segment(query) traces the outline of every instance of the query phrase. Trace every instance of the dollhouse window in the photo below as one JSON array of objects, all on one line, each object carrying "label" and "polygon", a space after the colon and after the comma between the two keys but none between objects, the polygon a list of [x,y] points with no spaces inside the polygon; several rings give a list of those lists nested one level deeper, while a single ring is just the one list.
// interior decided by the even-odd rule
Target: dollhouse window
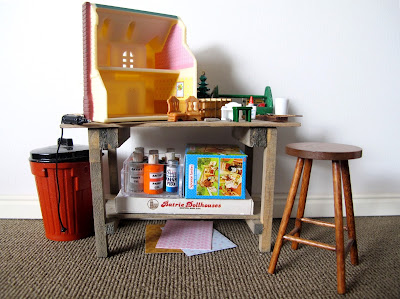
[{"label": "dollhouse window", "polygon": [[124,51],[122,57],[122,67],[127,68],[132,68],[134,67],[133,63],[134,63],[133,53],[130,51]]}]

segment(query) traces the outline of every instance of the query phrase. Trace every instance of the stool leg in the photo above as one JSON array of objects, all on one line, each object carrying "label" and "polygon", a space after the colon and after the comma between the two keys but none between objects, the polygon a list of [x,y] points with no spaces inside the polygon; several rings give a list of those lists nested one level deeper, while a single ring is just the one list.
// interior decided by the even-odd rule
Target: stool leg
[{"label": "stool leg", "polygon": [[332,163],[333,182],[334,196],[335,225],[336,252],[337,266],[337,292],[344,295],[346,286],[345,285],[345,278],[344,247],[343,222],[341,182],[340,162],[335,160]]},{"label": "stool leg", "polygon": [[[299,201],[295,223],[295,227],[299,230],[293,235],[296,237],[300,237],[302,225],[302,221],[299,219],[303,218],[308,190],[311,171],[313,159],[306,159],[305,162],[302,178],[302,180],[300,192]],[[291,246],[293,250],[297,250],[298,246],[299,243],[293,241]]]},{"label": "stool leg", "polygon": [[348,162],[348,160],[341,161],[341,168],[344,194],[346,210],[346,216],[348,231],[348,236],[349,240],[354,240],[350,250],[350,257],[352,265],[358,265],[359,261],[358,260],[358,253],[356,237],[355,225],[353,208],[352,193],[349,167]]},{"label": "stool leg", "polygon": [[269,267],[268,272],[272,275],[275,271],[280,252],[283,242],[283,237],[286,231],[288,223],[292,210],[300,179],[304,163],[304,159],[298,157],[292,181],[284,211],[279,230],[271,258]]}]

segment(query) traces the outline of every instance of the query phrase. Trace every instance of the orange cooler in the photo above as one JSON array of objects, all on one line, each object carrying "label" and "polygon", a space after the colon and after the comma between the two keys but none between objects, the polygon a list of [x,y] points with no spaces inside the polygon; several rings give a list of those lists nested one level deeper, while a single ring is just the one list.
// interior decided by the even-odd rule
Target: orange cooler
[{"label": "orange cooler", "polygon": [[[87,237],[94,234],[93,215],[92,199],[90,175],[89,154],[87,146],[72,146],[72,139],[69,146],[61,146],[57,158],[57,146],[52,146],[31,151],[30,156],[30,163],[32,173],[35,177],[45,231],[46,237],[51,240],[58,241],[69,241],[76,240]],[[56,176],[56,168],[58,176],[60,195],[60,204],[58,207],[58,192]],[[62,232],[62,226],[66,228],[66,231]]]}]

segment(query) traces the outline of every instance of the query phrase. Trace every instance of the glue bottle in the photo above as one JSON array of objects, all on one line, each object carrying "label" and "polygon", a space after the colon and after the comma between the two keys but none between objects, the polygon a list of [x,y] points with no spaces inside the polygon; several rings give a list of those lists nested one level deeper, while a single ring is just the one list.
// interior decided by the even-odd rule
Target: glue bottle
[{"label": "glue bottle", "polygon": [[176,159],[175,154],[175,149],[173,148],[167,148],[166,159],[166,163],[167,163],[166,167],[165,186],[166,192],[170,193],[174,193],[178,192],[179,182],[179,163]]},{"label": "glue bottle", "polygon": [[252,107],[251,115],[251,119],[256,119],[256,115],[257,105],[255,104],[252,96],[250,96],[249,103],[248,102],[247,107]]},{"label": "glue bottle", "polygon": [[148,157],[148,164],[144,164],[144,192],[147,194],[159,194],[163,192],[164,169],[164,165],[159,164],[159,154],[152,151],[151,152]]},{"label": "glue bottle", "polygon": [[168,160],[166,170],[166,192],[170,193],[174,193],[178,192],[179,182],[179,168],[178,161],[176,160]]}]

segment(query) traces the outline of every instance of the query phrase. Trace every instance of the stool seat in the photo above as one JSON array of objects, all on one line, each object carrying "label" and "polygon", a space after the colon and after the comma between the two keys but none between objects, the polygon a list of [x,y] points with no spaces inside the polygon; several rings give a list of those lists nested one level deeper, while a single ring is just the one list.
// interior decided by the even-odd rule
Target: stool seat
[{"label": "stool seat", "polygon": [[293,156],[307,159],[322,160],[347,160],[361,158],[362,154],[362,149],[359,147],[350,145],[333,143],[303,142],[305,143],[294,143],[286,145],[286,154]]},{"label": "stool seat", "polygon": [[[284,240],[292,242],[292,249],[296,250],[299,243],[336,252],[337,270],[337,290],[339,294],[344,294],[346,290],[345,275],[345,257],[349,251],[352,265],[358,265],[358,255],[354,217],[349,167],[348,160],[362,157],[362,149],[358,147],[350,145],[331,143],[323,143],[307,142],[305,143],[294,143],[286,145],[286,154],[297,157],[297,161],[280,226],[271,258],[268,270],[270,274],[274,273]],[[304,214],[313,160],[331,160],[333,180],[335,224],[303,217]],[[313,240],[301,238],[302,222],[322,226],[335,229],[335,245],[323,243]],[[294,203],[300,181],[301,178],[301,186],[297,211],[294,229],[287,233],[286,231]],[[346,216],[347,228],[343,224],[342,199],[342,190],[343,190],[346,212]],[[348,241],[346,246],[344,246],[344,235],[343,230],[347,230],[348,236]]]}]

